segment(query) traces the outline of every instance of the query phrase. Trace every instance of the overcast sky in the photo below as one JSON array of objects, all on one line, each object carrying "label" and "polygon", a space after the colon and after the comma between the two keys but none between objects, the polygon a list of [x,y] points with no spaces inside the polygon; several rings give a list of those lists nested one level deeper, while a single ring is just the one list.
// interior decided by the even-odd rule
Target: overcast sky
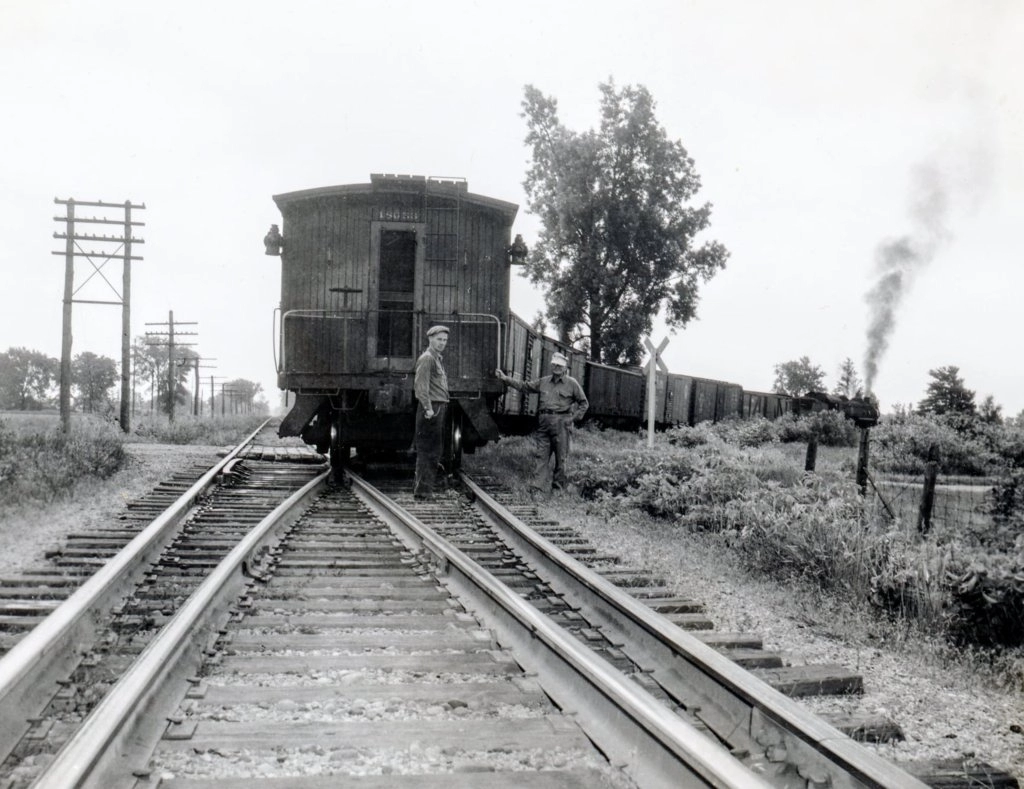
[{"label": "overcast sky", "polygon": [[[1020,249],[1024,218],[1024,96],[1021,90],[1024,4],[1008,1],[739,0],[480,2],[144,2],[0,0],[0,213],[7,228],[0,250],[0,350],[20,345],[60,357],[64,266],[54,198],[144,203],[141,260],[132,266],[132,335],[168,318],[197,323],[196,350],[217,366],[204,374],[258,381],[277,403],[271,323],[280,285],[280,259],[264,256],[261,238],[280,217],[270,196],[293,190],[366,181],[373,172],[465,177],[470,191],[523,205],[514,229],[530,244],[538,232],[521,187],[528,157],[521,103],[526,83],[557,99],[562,122],[579,131],[596,125],[601,81],[643,85],[653,93],[658,121],[687,148],[703,181],[698,200],[714,204],[710,233],[732,252],[727,268],[702,290],[698,320],[671,337],[665,358],[673,371],[734,381],[754,390],[770,390],[776,364],[807,355],[834,385],[842,359],[851,358],[864,378],[869,353],[878,365],[873,388],[885,409],[922,399],[933,367],[956,365],[979,401],[990,393],[1009,416],[1024,410],[1024,371],[1017,355],[1024,289]],[[74,353],[88,350],[120,360],[120,308],[83,304],[74,306]],[[76,298],[110,300],[116,294],[79,259]],[[520,278],[513,285],[512,310],[531,320],[543,296]],[[119,289],[122,266],[115,261],[103,270]],[[872,293],[891,308],[873,312]]]}]

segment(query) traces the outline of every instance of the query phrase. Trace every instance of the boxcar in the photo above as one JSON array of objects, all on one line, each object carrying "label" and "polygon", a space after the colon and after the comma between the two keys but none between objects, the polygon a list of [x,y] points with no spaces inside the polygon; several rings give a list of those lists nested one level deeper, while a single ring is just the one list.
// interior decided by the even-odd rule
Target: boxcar
[{"label": "boxcar", "polygon": [[691,417],[690,425],[695,425],[705,421],[719,422],[725,419],[742,417],[743,391],[741,385],[709,379],[693,378]]},{"label": "boxcar", "polygon": [[[520,380],[528,380],[532,378],[536,367],[535,359],[539,351],[540,339],[535,331],[516,315],[512,314],[509,321],[502,367],[506,373]],[[515,429],[517,418],[531,416],[537,413],[536,396],[525,393],[512,387],[508,387],[499,401],[499,411],[508,417],[500,426],[503,432],[524,432]]]},{"label": "boxcar", "polygon": [[[534,380],[549,373],[551,356],[557,351],[568,358],[568,373],[582,383],[584,379],[586,359],[583,353],[551,338],[540,334],[514,313],[510,312],[502,368],[509,375],[518,380]],[[503,434],[521,434],[529,432],[535,427],[540,395],[533,393],[524,393],[509,386],[502,397],[498,399],[493,416]]]},{"label": "boxcar", "polygon": [[586,363],[585,389],[590,403],[588,415],[610,426],[632,427],[639,424],[644,415],[646,377],[638,371],[614,367],[590,361]]},{"label": "boxcar", "polygon": [[761,417],[772,420],[791,412],[792,398],[783,394],[752,391],[743,391],[743,411],[742,416],[746,418]]},{"label": "boxcar", "polygon": [[298,191],[273,196],[284,221],[279,232],[275,226],[265,240],[268,254],[281,255],[281,302],[275,318],[278,385],[295,396],[279,431],[282,436],[299,435],[322,451],[330,449],[332,465],[343,465],[352,447],[368,450],[408,448],[414,421],[413,371],[416,359],[426,346],[425,331],[440,323],[452,329],[444,358],[451,396],[443,461],[449,466],[457,464],[460,453],[499,436],[490,412],[504,389],[492,372],[502,361],[503,345],[513,342],[508,334],[512,223],[519,208],[514,204],[469,192],[466,180],[373,174],[369,182]]},{"label": "boxcar", "polygon": [[671,373],[665,376],[664,391],[662,399],[664,406],[659,411],[662,423],[667,426],[686,425],[692,425],[693,395],[694,379],[690,376]]},{"label": "boxcar", "polygon": [[742,398],[743,390],[741,385],[719,381],[718,395],[715,422],[727,419],[737,419],[742,417]]}]

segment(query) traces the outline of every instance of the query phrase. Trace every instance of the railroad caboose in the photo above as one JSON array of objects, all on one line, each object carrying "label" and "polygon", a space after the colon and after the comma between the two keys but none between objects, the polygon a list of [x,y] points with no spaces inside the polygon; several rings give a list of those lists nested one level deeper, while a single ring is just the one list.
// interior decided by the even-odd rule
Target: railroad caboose
[{"label": "railroad caboose", "polygon": [[369,183],[318,188],[273,196],[284,221],[266,236],[267,254],[280,255],[282,263],[281,303],[275,317],[277,385],[295,398],[278,431],[283,436],[298,435],[321,451],[329,450],[333,467],[344,466],[352,447],[366,453],[409,448],[414,424],[413,372],[415,361],[426,346],[426,331],[439,323],[451,329],[444,360],[451,396],[443,460],[449,469],[457,465],[461,454],[499,436],[491,412],[504,387],[494,376],[507,338],[510,266],[526,255],[521,239],[511,242],[511,230],[518,208],[515,204],[469,192],[466,180],[417,176],[372,174]]}]

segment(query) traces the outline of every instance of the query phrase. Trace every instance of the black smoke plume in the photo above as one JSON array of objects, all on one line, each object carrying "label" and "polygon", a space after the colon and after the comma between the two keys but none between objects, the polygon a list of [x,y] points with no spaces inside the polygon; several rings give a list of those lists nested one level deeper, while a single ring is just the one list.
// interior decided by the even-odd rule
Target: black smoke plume
[{"label": "black smoke plume", "polygon": [[875,256],[877,281],[865,297],[869,307],[869,319],[865,365],[865,391],[871,394],[880,361],[888,347],[890,337],[896,325],[896,314],[917,272],[929,264],[949,236],[946,226],[948,210],[948,201],[942,178],[937,168],[924,163],[913,171],[912,201],[910,208],[911,229],[905,236],[880,244]]}]

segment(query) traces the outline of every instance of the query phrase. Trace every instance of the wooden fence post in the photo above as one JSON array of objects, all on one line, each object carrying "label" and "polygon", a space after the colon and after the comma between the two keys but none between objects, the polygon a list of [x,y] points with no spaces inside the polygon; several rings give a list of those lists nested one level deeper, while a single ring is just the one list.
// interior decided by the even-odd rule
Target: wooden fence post
[{"label": "wooden fence post", "polygon": [[818,445],[818,438],[816,434],[812,434],[808,440],[806,453],[805,466],[805,472],[814,472],[816,467],[816,461]]},{"label": "wooden fence post", "polygon": [[861,429],[856,476],[856,482],[862,496],[866,494],[868,481],[869,443],[869,429],[865,427]]},{"label": "wooden fence post", "polygon": [[923,535],[930,531],[934,502],[938,468],[938,455],[936,445],[931,445],[928,454],[928,460],[925,471],[923,490],[917,521],[917,530]]}]

